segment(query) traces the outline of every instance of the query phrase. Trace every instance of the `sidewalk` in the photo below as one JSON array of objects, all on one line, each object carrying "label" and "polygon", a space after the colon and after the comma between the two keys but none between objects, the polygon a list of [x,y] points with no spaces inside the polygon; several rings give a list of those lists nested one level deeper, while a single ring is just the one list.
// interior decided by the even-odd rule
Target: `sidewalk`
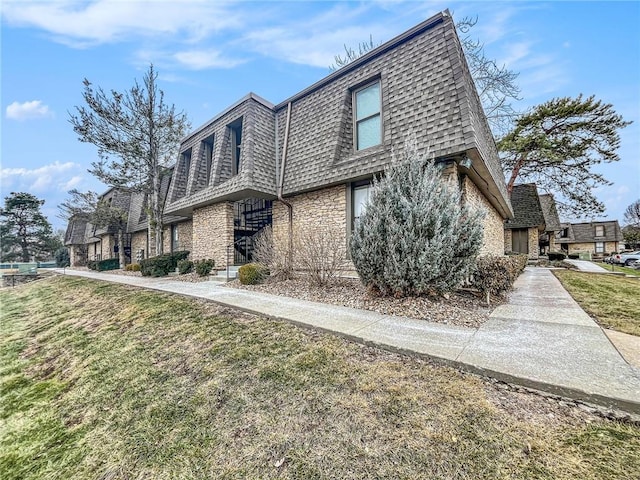
[{"label": "sidewalk", "polygon": [[422,355],[470,371],[519,385],[640,415],[640,369],[627,364],[599,326],[579,307],[548,269],[527,267],[517,281],[507,304],[497,307],[487,322],[477,329],[451,326],[380,314],[375,312],[325,304],[230,288],[215,282],[187,283],[173,280],[169,277],[160,278],[136,277],[88,271],[67,270],[65,274],[99,279],[206,299],[238,309],[338,334],[356,341],[398,351]]}]

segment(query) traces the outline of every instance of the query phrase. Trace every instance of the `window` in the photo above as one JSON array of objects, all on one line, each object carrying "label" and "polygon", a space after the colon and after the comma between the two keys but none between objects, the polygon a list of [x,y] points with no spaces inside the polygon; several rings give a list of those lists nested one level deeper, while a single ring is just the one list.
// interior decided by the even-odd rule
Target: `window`
[{"label": "window", "polygon": [[380,144],[382,131],[381,118],[381,96],[380,81],[375,82],[354,92],[355,132],[355,138],[356,150],[362,150]]},{"label": "window", "polygon": [[181,153],[181,162],[183,166],[183,172],[184,172],[187,179],[188,179],[191,165],[191,156],[192,150],[190,147],[189,149]]},{"label": "window", "polygon": [[563,238],[567,238],[569,236],[568,233],[568,228],[565,228],[560,231],[560,237]]},{"label": "window", "polygon": [[595,253],[604,253],[604,242],[596,242],[595,245]]},{"label": "window", "polygon": [[369,180],[364,182],[359,182],[352,184],[352,230],[354,230],[357,223],[365,210],[365,204],[370,196],[372,186]]},{"label": "window", "polygon": [[242,119],[240,119],[229,125],[231,137],[231,147],[232,169],[232,175],[235,175],[239,173],[241,168],[241,158],[242,136]]},{"label": "window", "polygon": [[605,230],[603,225],[596,225],[595,228],[595,236],[597,237],[601,237],[605,235]]},{"label": "window", "polygon": [[171,226],[171,251],[174,252],[179,250],[178,226],[174,224],[172,225]]},{"label": "window", "polygon": [[205,163],[206,169],[206,180],[205,184],[208,185],[211,181],[211,174],[213,155],[213,143],[214,141],[213,134],[202,141],[202,146],[204,154]]}]

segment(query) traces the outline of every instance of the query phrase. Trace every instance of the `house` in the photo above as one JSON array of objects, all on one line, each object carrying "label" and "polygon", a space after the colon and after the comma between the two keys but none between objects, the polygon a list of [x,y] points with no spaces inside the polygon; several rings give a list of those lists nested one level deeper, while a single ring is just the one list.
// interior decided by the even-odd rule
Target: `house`
[{"label": "house", "polygon": [[560,246],[562,251],[568,254],[588,253],[595,256],[602,256],[615,252],[619,252],[623,238],[619,224],[617,220],[611,221],[596,221],[580,223],[568,223],[562,224],[559,236],[556,241]]},{"label": "house", "polygon": [[69,252],[70,262],[70,266],[86,266],[88,259],[88,244],[87,233],[89,222],[89,213],[77,213],[70,218],[65,232],[64,243]]},{"label": "house", "polygon": [[340,240],[347,254],[348,240],[373,178],[391,162],[393,150],[401,150],[407,136],[415,135],[420,153],[429,155],[440,165],[443,176],[456,183],[463,193],[463,201],[486,210],[482,254],[504,254],[503,221],[513,215],[494,141],[485,117],[450,14],[445,10],[380,46],[284,101],[274,104],[253,93],[249,93],[183,139],[165,203],[165,214],[189,219],[176,223],[178,240],[191,233],[191,254],[193,259],[214,258],[218,266],[244,263],[252,258],[252,238],[265,227],[272,225],[275,241],[284,242],[299,231],[320,230]]},{"label": "house", "polygon": [[504,245],[505,251],[527,254],[532,260],[551,251],[555,250],[556,232],[560,230],[560,223],[554,199],[551,194],[539,195],[535,184],[527,184],[515,185],[511,194],[511,202],[513,209],[514,217],[505,221],[504,238]]}]

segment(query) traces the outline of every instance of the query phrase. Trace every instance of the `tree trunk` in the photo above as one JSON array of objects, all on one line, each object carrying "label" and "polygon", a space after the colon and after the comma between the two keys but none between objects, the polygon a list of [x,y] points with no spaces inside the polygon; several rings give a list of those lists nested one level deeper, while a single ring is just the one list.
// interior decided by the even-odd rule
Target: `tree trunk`
[{"label": "tree trunk", "polygon": [[155,237],[156,255],[161,255],[163,252],[163,229],[162,212],[161,191],[160,193],[161,185],[160,174],[158,166],[155,166],[153,174],[153,187],[151,207],[154,225]]},{"label": "tree trunk", "polygon": [[511,194],[516,180],[523,165],[527,158],[527,154],[525,151],[520,157],[516,163],[512,171],[509,181],[507,185],[507,191],[509,195]]},{"label": "tree trunk", "polygon": [[124,245],[124,229],[119,227],[118,232],[119,254],[119,260],[120,268],[123,269],[125,268],[126,260],[125,250]]}]

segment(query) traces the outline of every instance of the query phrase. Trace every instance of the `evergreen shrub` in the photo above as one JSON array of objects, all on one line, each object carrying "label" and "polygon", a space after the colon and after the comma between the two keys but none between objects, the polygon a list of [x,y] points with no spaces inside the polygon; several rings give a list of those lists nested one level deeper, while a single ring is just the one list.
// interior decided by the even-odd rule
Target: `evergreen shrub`
[{"label": "evergreen shrub", "polygon": [[194,263],[189,260],[186,259],[178,261],[177,265],[178,271],[181,275],[187,274],[193,272],[194,268]]},{"label": "evergreen shrub", "polygon": [[579,254],[569,254],[569,259],[579,259]]},{"label": "evergreen shrub", "polygon": [[214,267],[215,263],[213,259],[201,259],[203,260],[198,260],[194,262],[195,271],[198,275],[203,277],[209,275]]},{"label": "evergreen shrub", "polygon": [[95,262],[96,270],[98,271],[102,271],[115,270],[120,268],[119,258],[111,258],[113,259],[108,259]]},{"label": "evergreen shrub", "polygon": [[54,256],[55,261],[58,268],[66,267],[70,266],[70,258],[69,251],[66,247],[62,247],[55,251]]},{"label": "evergreen shrub", "polygon": [[[548,252],[548,257],[550,261],[561,261],[567,258],[567,257],[564,253],[560,252]],[[577,254],[575,258],[578,258]]]},{"label": "evergreen shrub", "polygon": [[241,284],[246,285],[254,285],[260,283],[262,283],[268,274],[268,270],[266,266],[258,263],[250,263],[240,267],[238,271],[238,277]]},{"label": "evergreen shrub", "polygon": [[418,154],[414,143],[405,144],[404,159],[395,158],[383,177],[374,179],[373,186],[364,211],[355,227],[350,243],[351,258],[363,283],[373,292],[383,295],[406,296],[453,290],[469,277],[482,244],[484,212],[462,204],[458,187],[444,180],[434,162]]},{"label": "evergreen shrub", "polygon": [[477,258],[475,271],[471,281],[471,286],[476,288],[486,295],[486,301],[489,306],[491,295],[495,296],[502,295],[511,289],[516,279],[526,266],[528,259],[527,255],[497,256],[490,255]]},{"label": "evergreen shrub", "polygon": [[156,277],[165,276],[176,270],[178,262],[187,258],[189,251],[178,251],[180,252],[169,253],[145,259],[140,262],[141,270],[143,276],[151,276]]}]

